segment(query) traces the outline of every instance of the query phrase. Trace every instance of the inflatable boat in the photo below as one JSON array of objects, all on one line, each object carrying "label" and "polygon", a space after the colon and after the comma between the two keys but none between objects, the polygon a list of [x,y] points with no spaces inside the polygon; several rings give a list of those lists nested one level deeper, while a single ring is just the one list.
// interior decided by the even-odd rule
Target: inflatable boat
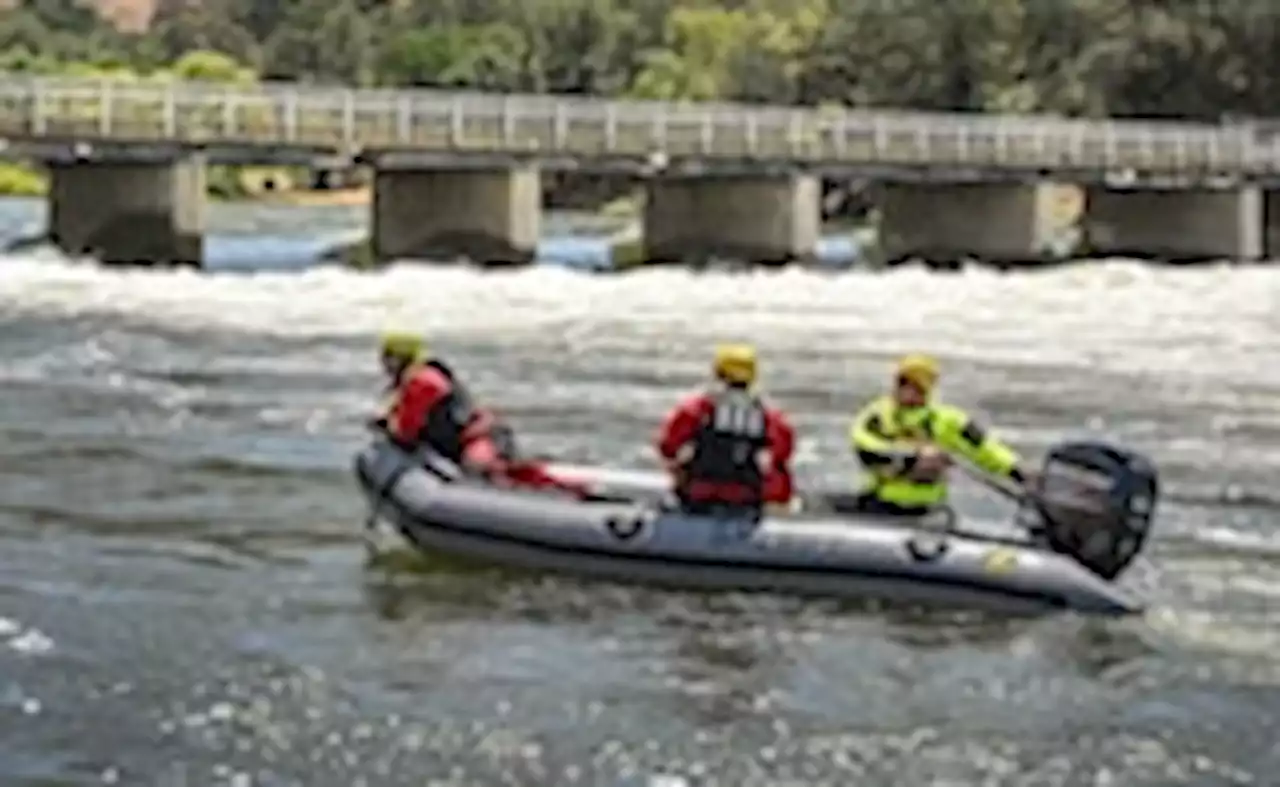
[{"label": "inflatable boat", "polygon": [[774,592],[894,600],[907,603],[981,608],[1032,614],[1056,610],[1116,616],[1141,612],[1142,604],[1110,581],[1137,555],[1150,527],[1156,494],[1155,471],[1141,459],[1126,455],[1100,462],[1096,446],[1072,456],[1073,445],[1057,449],[1058,469],[1046,458],[1041,495],[1035,505],[1039,536],[1017,540],[992,538],[963,531],[949,508],[910,520],[843,512],[838,500],[759,517],[690,515],[670,503],[656,474],[556,465],[547,468],[596,487],[585,497],[549,491],[498,487],[468,476],[430,452],[409,453],[381,437],[356,454],[353,470],[371,508],[370,523],[385,521],[418,549],[513,567],[569,573],[608,580],[687,588]]}]

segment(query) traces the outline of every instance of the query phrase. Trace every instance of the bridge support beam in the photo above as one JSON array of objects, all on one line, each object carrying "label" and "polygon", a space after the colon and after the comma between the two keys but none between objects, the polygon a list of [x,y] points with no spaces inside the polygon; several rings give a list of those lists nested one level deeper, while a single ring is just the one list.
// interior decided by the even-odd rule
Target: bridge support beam
[{"label": "bridge support beam", "polygon": [[875,203],[880,212],[879,245],[887,263],[894,264],[910,259],[919,259],[929,266],[954,267],[966,258],[1001,265],[1017,265],[1040,262],[1050,255],[1051,234],[1055,228],[1050,204],[1055,197],[1049,184],[997,183],[885,183],[880,185]]},{"label": "bridge support beam", "polygon": [[756,264],[775,265],[813,260],[821,230],[821,184],[817,177],[801,174],[779,175],[722,175],[662,177],[649,182],[643,220],[643,234],[647,260],[659,263],[718,257]]},{"label": "bridge support beam", "polygon": [[1265,235],[1263,195],[1258,188],[1163,190],[1144,188],[1123,189],[1094,187],[1087,190],[1085,200],[1086,242],[1090,256],[1122,256],[1177,262],[1191,262],[1211,260],[1256,261],[1264,255]]},{"label": "bridge support beam", "polygon": [[540,174],[536,166],[467,168],[378,168],[374,181],[372,209],[372,249],[375,260],[381,263],[399,259],[447,261],[462,257],[483,265],[514,265],[532,263],[540,236],[541,208]]},{"label": "bridge support beam", "polygon": [[105,264],[142,265],[202,265],[206,199],[206,169],[200,156],[173,161],[149,162],[127,161],[99,161],[51,162],[49,166],[49,240],[68,255],[95,257]]}]

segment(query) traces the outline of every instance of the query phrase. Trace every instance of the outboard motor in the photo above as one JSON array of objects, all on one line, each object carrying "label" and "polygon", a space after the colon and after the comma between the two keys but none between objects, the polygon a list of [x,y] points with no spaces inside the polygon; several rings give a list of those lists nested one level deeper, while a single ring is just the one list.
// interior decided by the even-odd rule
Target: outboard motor
[{"label": "outboard motor", "polygon": [[1144,456],[1102,443],[1074,442],[1056,445],[1045,456],[1037,489],[1023,501],[1021,514],[1037,514],[1051,548],[1070,556],[1086,568],[1107,580],[1115,579],[1140,552],[1152,527],[1159,490],[1157,468]]}]

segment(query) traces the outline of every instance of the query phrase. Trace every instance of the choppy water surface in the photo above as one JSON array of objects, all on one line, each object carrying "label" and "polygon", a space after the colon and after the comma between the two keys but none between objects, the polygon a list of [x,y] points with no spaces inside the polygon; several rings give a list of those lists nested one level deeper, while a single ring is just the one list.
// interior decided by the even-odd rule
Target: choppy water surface
[{"label": "choppy water surface", "polygon": [[[1278,276],[1269,268],[1162,270],[1115,264],[1021,276],[969,273],[698,275],[666,272],[602,279],[549,268],[499,276],[405,267],[366,277],[331,269],[203,276],[182,272],[110,272],[48,259],[0,258],[0,784],[383,785],[463,784],[1206,785],[1278,783],[1280,537],[1275,533],[1280,394]],[[529,447],[582,460],[644,466],[644,444],[666,405],[702,376],[713,340],[743,337],[761,345],[769,387],[804,430],[799,472],[809,484],[836,485],[853,470],[842,440],[850,411],[882,383],[894,353],[924,347],[946,358],[949,397],[988,415],[1029,453],[1067,435],[1101,434],[1151,453],[1167,481],[1160,536],[1136,575],[1156,604],[1143,620],[1104,623],[1068,617],[1029,621],[911,615],[768,597],[709,596],[441,570],[383,571],[366,566],[356,530],[363,514],[347,469],[376,386],[371,345],[383,326],[420,327],[516,423]],[[1003,505],[970,491],[959,504],[979,517],[999,518]]]}]

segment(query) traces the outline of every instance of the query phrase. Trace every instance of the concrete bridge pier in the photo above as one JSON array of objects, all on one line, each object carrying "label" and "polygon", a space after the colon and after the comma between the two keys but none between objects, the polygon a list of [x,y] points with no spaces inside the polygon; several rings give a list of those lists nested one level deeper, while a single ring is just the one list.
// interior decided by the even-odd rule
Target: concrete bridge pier
[{"label": "concrete bridge pier", "polygon": [[880,213],[879,246],[889,265],[917,258],[931,267],[957,267],[965,258],[1000,265],[1018,265],[1041,262],[1051,255],[1052,233],[1057,229],[1051,202],[1056,198],[1050,184],[1000,183],[898,183],[881,183],[874,201]]},{"label": "concrete bridge pier", "polygon": [[1264,257],[1266,234],[1263,195],[1257,187],[1221,189],[1172,189],[1092,187],[1085,192],[1085,229],[1089,256],[1122,256],[1178,262],[1192,262],[1212,260],[1255,261]]},{"label": "concrete bridge pier", "polygon": [[779,175],[693,175],[665,176],[649,181],[643,218],[643,234],[647,260],[658,264],[719,257],[761,265],[777,265],[813,261],[821,228],[821,184],[816,176],[792,173]]},{"label": "concrete bridge pier", "polygon": [[372,250],[375,261],[384,262],[400,259],[443,261],[464,257],[479,264],[494,266],[532,263],[540,236],[541,206],[540,172],[535,165],[480,166],[394,167],[379,165],[374,178],[372,210]]},{"label": "concrete bridge pier", "polygon": [[1263,217],[1264,234],[1263,255],[1266,260],[1280,260],[1280,190],[1269,189],[1263,192]]},{"label": "concrete bridge pier", "polygon": [[49,163],[49,240],[68,255],[94,257],[106,264],[141,265],[202,265],[206,199],[206,172],[202,158],[194,156],[168,161],[57,161]]}]

